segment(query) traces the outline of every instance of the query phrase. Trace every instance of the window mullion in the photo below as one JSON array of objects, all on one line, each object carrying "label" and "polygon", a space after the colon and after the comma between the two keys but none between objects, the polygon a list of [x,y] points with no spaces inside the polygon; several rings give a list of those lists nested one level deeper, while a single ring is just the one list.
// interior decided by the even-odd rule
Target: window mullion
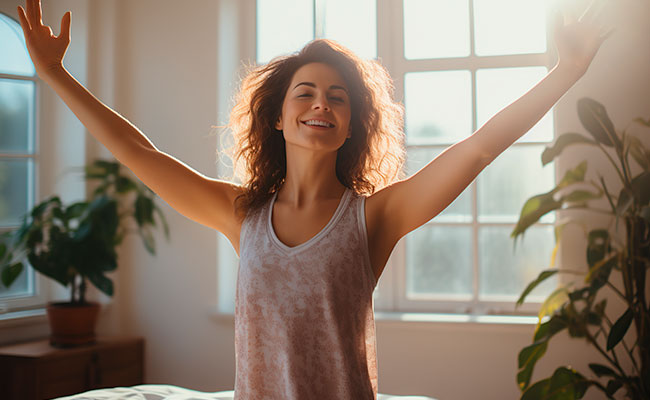
[{"label": "window mullion", "polygon": [[[478,297],[480,288],[479,283],[480,276],[479,271],[480,262],[479,257],[478,239],[479,235],[478,212],[478,196],[477,191],[478,179],[474,179],[471,185],[472,199],[472,212],[473,216],[472,223],[472,251],[473,255],[472,259],[473,273],[473,295],[472,304],[469,305],[468,313],[478,314],[482,313],[486,310],[478,309],[481,308]],[[477,93],[476,70],[475,65],[470,68],[472,112],[472,133],[478,129],[477,112]],[[470,0],[468,5],[470,55],[472,58],[475,54],[474,13],[473,0]]]},{"label": "window mullion", "polygon": [[314,12],[313,16],[314,20],[314,38],[325,38],[325,28],[326,24],[325,15],[326,15],[325,8],[326,7],[325,2],[327,0],[313,0],[313,6]]}]

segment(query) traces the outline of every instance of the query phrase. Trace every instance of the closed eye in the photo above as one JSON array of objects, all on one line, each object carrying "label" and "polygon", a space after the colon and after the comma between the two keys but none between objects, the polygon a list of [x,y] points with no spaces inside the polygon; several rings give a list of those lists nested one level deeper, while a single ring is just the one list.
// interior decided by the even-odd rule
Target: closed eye
[{"label": "closed eye", "polygon": [[331,99],[339,102],[344,102],[344,99],[340,97],[331,97]]}]

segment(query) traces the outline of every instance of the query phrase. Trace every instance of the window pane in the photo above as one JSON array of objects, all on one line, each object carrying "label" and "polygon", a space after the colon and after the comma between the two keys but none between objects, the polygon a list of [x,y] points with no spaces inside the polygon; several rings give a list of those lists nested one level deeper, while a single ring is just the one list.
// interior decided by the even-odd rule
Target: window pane
[{"label": "window pane", "polygon": [[[521,210],[526,200],[531,197],[552,190],[555,185],[555,163],[553,162],[542,167],[540,161],[544,146],[515,146],[502,153],[477,176],[478,214],[479,222],[503,222],[514,223],[518,221]],[[555,213],[552,212],[541,218],[540,222],[551,223],[555,222]]]},{"label": "window pane", "polygon": [[408,59],[444,58],[455,57],[465,57],[470,55],[469,30],[469,8],[467,0],[404,0],[404,55]]},{"label": "window pane", "polygon": [[327,0],[325,3],[325,18],[324,31],[325,37],[339,42],[354,52],[359,56],[366,59],[373,59],[377,57],[376,0]]},{"label": "window pane", "polygon": [[[516,301],[530,282],[537,278],[541,271],[550,268],[550,260],[555,243],[553,226],[533,226],[526,231],[524,240],[520,236],[517,240],[516,251],[513,252],[514,241],[510,236],[513,226],[506,227],[479,227],[479,300],[506,301]],[[525,300],[542,302],[558,285],[557,274],[540,284]]]},{"label": "window pane", "polygon": [[[472,222],[471,195],[471,184],[448,206],[439,214],[434,217],[435,221],[440,222]],[[441,148],[436,149],[428,148],[410,148],[407,150],[406,171],[407,177],[409,177],[426,165],[442,152]]]},{"label": "window pane", "polygon": [[0,152],[7,153],[32,153],[33,149],[28,148],[30,141],[28,140],[31,133],[29,128],[32,117],[31,106],[34,102],[35,90],[33,81],[24,81],[0,79]]},{"label": "window pane", "polygon": [[454,71],[416,72],[405,74],[405,94],[406,130],[408,144],[450,144],[455,143],[471,135],[472,131],[471,75],[468,70]]},{"label": "window pane", "polygon": [[0,57],[0,73],[12,74],[28,76],[35,76],[35,70],[25,45],[22,29],[19,23],[6,15],[0,13],[0,53],[3,57]]},{"label": "window pane", "polygon": [[475,36],[475,51],[478,56],[517,54],[544,53],[547,51],[546,41],[546,8],[543,0],[474,0]]},{"label": "window pane", "polygon": [[472,256],[472,232],[471,227],[456,227],[429,225],[424,225],[410,233],[406,237],[406,279],[407,283],[406,294],[407,298],[416,299],[438,297],[451,298],[459,300],[471,299],[473,287]]},{"label": "window pane", "polygon": [[[479,128],[498,112],[519,98],[535,86],[547,73],[547,67],[525,67],[482,69],[477,70],[476,76],[477,84],[477,124]],[[516,142],[553,142],[553,107],[532,128]]]},{"label": "window pane", "polygon": [[27,212],[29,182],[31,182],[31,175],[32,165],[28,165],[34,162],[30,159],[22,159],[18,160],[0,160],[0,226],[19,226],[22,222],[22,218]]},{"label": "window pane", "polygon": [[313,1],[297,0],[257,0],[257,63],[265,63],[277,56],[298,51],[309,41],[314,38],[314,18]]}]

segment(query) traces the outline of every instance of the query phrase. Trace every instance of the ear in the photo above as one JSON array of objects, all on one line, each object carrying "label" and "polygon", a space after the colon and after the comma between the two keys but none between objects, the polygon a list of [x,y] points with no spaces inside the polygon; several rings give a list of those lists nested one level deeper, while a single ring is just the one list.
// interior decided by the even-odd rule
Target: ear
[{"label": "ear", "polygon": [[279,131],[283,130],[282,129],[282,124],[281,115],[277,120],[275,125],[275,129]]}]

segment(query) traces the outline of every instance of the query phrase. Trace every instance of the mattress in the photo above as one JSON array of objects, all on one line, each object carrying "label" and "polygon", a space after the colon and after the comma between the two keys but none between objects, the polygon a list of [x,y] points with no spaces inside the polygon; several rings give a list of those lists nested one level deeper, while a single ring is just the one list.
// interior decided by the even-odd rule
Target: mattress
[{"label": "mattress", "polygon": [[[162,400],[233,400],[234,396],[234,390],[214,392],[202,392],[171,385],[155,384],[146,384],[129,387],[120,387],[101,389],[97,389],[70,396],[60,397],[53,400]],[[422,396],[409,396],[382,394],[380,393],[377,400],[437,400],[433,398]]]}]

